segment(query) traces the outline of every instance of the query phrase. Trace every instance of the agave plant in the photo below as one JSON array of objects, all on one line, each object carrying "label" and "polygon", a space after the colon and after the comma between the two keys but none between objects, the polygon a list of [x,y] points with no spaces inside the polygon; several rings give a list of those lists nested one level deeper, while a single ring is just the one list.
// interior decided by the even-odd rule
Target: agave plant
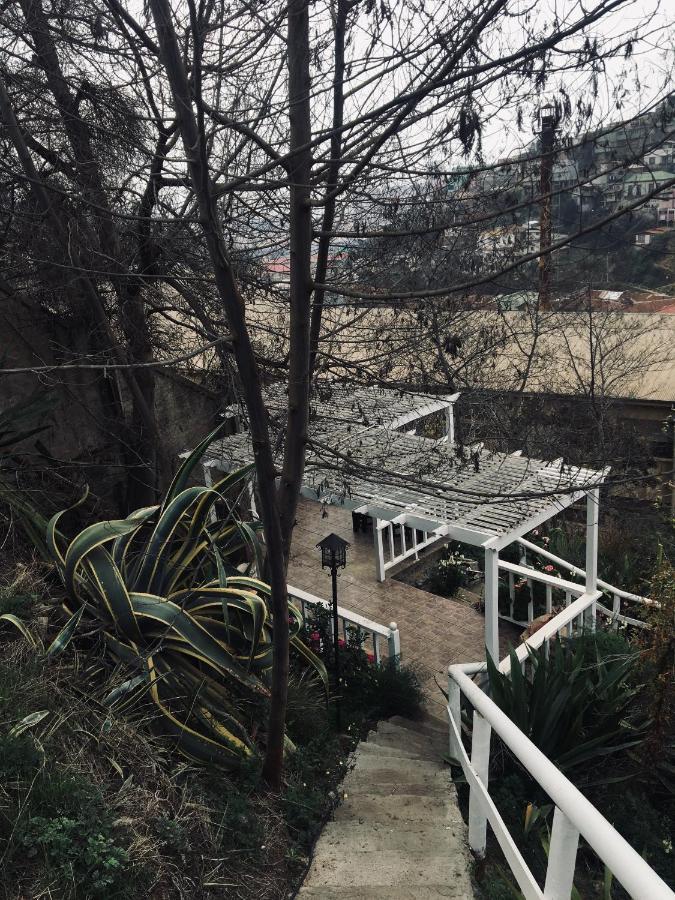
[{"label": "agave plant", "polygon": [[[273,623],[268,603],[270,588],[253,574],[253,563],[234,565],[244,549],[259,562],[258,526],[241,521],[225,496],[244,485],[252,465],[232,472],[211,487],[188,485],[192,472],[206,448],[220,433],[222,426],[210,434],[183,463],[160,506],[138,509],[125,519],[94,523],[67,543],[57,526],[66,509],[54,515],[47,526],[47,544],[62,578],[68,599],[66,605],[74,629],[81,616],[100,623],[108,648],[115,658],[138,671],[108,697],[112,703],[126,692],[145,685],[160,714],[167,732],[175,736],[179,749],[192,758],[229,765],[255,753],[254,742],[269,694],[268,675],[271,667]],[[291,646],[328,684],[324,665],[298,637],[303,622],[299,610],[289,606]],[[217,499],[224,500],[229,513],[224,520],[211,521]]]}]

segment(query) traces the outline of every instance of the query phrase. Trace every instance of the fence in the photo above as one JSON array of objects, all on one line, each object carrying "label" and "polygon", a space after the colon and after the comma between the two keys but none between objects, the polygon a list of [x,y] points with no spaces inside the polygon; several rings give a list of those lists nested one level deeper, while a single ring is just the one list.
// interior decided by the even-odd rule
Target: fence
[{"label": "fence", "polygon": [[[347,640],[349,627],[356,629],[358,633],[365,636],[364,650],[370,642],[375,662],[379,663],[382,658],[382,644],[386,644],[388,659],[400,659],[401,652],[400,643],[400,633],[397,625],[394,621],[387,626],[377,623],[338,605],[338,618],[345,640]],[[289,597],[299,601],[304,620],[308,605],[317,605],[330,610],[332,606],[331,602],[298,588],[288,586]]]},{"label": "fence", "polygon": [[[583,585],[537,571],[525,562],[517,565],[500,560],[499,567],[508,572],[509,614],[501,617],[516,624],[526,626],[534,620],[533,583],[539,582],[545,585],[545,598],[546,612],[550,613],[553,609],[554,591],[563,596],[565,606],[569,606],[573,596],[582,594],[584,590]],[[597,612],[612,621],[616,628],[619,623],[640,628],[648,628],[647,624],[640,619],[626,615],[621,610],[622,600],[643,606],[657,606],[656,602],[648,598],[625,591],[598,578],[597,584],[603,594],[610,594],[612,598],[612,609],[596,601]],[[584,569],[578,567],[525,539],[519,539],[517,542],[525,552],[529,551],[538,555],[557,567],[565,569],[574,577],[585,578],[586,573]],[[516,574],[526,582],[530,591],[526,620],[514,617],[515,595],[515,578]]]}]

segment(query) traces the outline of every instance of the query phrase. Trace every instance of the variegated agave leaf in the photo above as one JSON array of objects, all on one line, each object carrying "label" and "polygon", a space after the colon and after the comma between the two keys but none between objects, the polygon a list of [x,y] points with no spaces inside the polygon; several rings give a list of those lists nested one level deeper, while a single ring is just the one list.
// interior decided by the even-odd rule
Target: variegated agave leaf
[{"label": "variegated agave leaf", "polygon": [[[122,663],[135,669],[122,694],[143,684],[159,712],[163,730],[174,738],[178,747],[191,758],[230,766],[256,751],[249,730],[263,713],[269,697],[269,674],[272,663],[273,622],[269,605],[270,588],[261,580],[239,573],[236,564],[244,551],[248,559],[261,560],[257,523],[242,523],[232,513],[226,521],[209,522],[214,503],[224,493],[244,484],[252,471],[250,466],[229,474],[211,488],[187,484],[205,447],[220,434],[220,426],[185,460],[161,506],[137,510],[125,519],[92,524],[67,543],[56,528],[63,514],[54,515],[47,529],[48,546],[66,587],[70,619],[58,647],[70,639],[82,615],[99,620],[110,652]],[[328,680],[324,665],[298,638],[302,621],[299,611],[291,606],[289,616],[291,643],[300,658],[317,671],[327,688]],[[111,703],[119,695],[113,690]]]}]

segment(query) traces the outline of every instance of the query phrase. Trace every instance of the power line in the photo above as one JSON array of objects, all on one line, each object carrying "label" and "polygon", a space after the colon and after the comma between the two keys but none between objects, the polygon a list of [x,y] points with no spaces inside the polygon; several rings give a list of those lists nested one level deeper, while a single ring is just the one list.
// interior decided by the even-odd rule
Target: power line
[{"label": "power line", "polygon": [[112,363],[95,364],[91,363],[78,363],[47,366],[35,366],[12,368],[0,368],[0,375],[25,374],[34,374],[48,372],[70,370],[100,370],[104,371],[111,370],[127,369],[160,368],[177,364],[188,360],[214,347],[231,341],[231,337],[222,337],[203,345],[195,350],[183,355],[165,360],[160,360],[143,363],[116,364]]}]

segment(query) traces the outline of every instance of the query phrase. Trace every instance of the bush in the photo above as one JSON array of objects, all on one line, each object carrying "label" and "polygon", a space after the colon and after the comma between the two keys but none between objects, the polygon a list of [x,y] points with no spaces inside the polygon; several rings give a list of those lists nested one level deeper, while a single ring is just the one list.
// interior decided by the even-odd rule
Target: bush
[{"label": "bush", "polygon": [[[271,588],[260,580],[238,570],[236,564],[244,550],[259,561],[260,551],[253,526],[242,522],[226,503],[225,519],[209,520],[215,504],[226,492],[241,486],[253,468],[253,464],[231,473],[212,486],[187,486],[194,469],[208,445],[223,432],[222,424],[200,443],[178,470],[161,505],[134,511],[126,519],[93,523],[68,542],[58,527],[65,510],[53,516],[46,527],[46,544],[65,587],[70,620],[46,652],[48,656],[64,649],[82,618],[106,636],[106,651],[128,669],[129,678],[105,700],[110,705],[141,687],[155,704],[162,729],[189,758],[233,768],[257,751],[253,735],[265,733],[262,726],[267,715],[274,625],[268,604]],[[290,644],[327,684],[325,667],[297,637],[303,621],[297,608],[289,606]]]},{"label": "bush", "polygon": [[617,791],[609,790],[595,796],[594,801],[602,813],[617,830],[669,885],[675,884],[675,853],[673,849],[673,838],[675,823],[670,812],[657,809],[643,792],[624,791],[617,795]]},{"label": "bush", "polygon": [[573,770],[577,779],[590,780],[594,773],[593,765],[639,744],[645,737],[644,722],[629,724],[627,720],[633,711],[631,707],[637,691],[629,681],[636,659],[635,655],[602,659],[595,638],[551,643],[548,655],[545,647],[530,651],[531,678],[525,678],[513,649],[511,653],[511,671],[509,676],[500,673],[492,660],[488,657],[490,691],[495,702],[547,757],[569,776]]},{"label": "bush", "polygon": [[455,562],[450,557],[449,559],[440,559],[428,575],[428,588],[430,592],[447,597],[454,597],[460,587],[464,587],[467,582],[463,569]]},{"label": "bush", "polygon": [[116,843],[109,826],[82,819],[63,816],[48,818],[36,816],[28,819],[20,832],[18,843],[29,856],[43,855],[49,878],[55,877],[62,883],[72,882],[77,894],[89,898],[111,898],[128,896],[129,883],[128,852]]},{"label": "bush", "polygon": [[[372,656],[364,650],[365,637],[353,628],[349,628],[347,641],[340,640],[340,695],[344,726],[348,721],[357,726],[364,721],[374,721],[394,715],[400,715],[414,718],[420,714],[423,701],[423,694],[418,675],[414,668],[400,664],[398,660],[385,660],[377,664]],[[331,677],[331,685],[335,688],[335,663],[331,614],[325,607],[317,605],[307,609],[308,620],[305,625],[304,638],[323,660]]]}]

